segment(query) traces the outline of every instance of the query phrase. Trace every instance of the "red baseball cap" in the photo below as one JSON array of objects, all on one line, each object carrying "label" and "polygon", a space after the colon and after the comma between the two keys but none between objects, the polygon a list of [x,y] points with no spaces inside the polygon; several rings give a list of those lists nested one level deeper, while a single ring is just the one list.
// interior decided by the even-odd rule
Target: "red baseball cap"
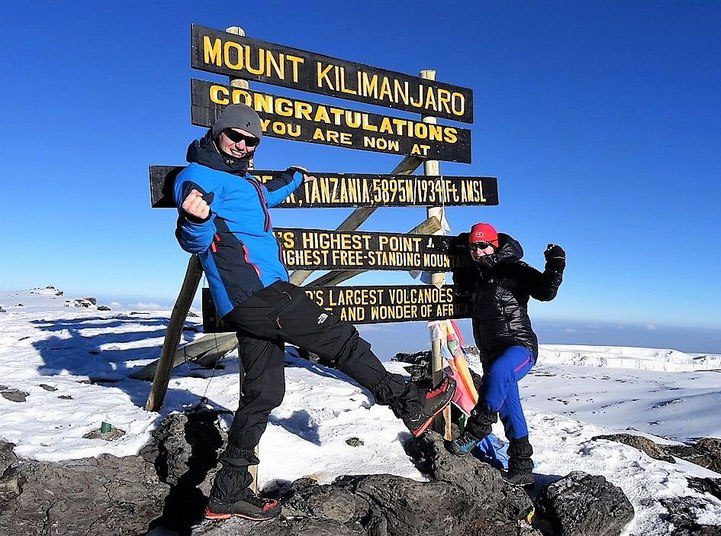
[{"label": "red baseball cap", "polygon": [[487,223],[478,223],[472,226],[469,236],[469,243],[484,242],[490,242],[496,249],[499,245],[498,238],[498,234],[495,228],[491,225]]}]

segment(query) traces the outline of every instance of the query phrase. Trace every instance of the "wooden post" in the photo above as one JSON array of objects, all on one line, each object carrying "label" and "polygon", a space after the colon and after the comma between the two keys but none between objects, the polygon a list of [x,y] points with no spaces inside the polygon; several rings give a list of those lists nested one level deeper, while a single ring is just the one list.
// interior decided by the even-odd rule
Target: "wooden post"
[{"label": "wooden post", "polygon": [[[443,379],[443,366],[441,354],[441,340],[432,340],[432,381],[435,386]],[[451,423],[450,414],[450,406],[443,413],[443,419],[438,419],[434,424],[434,429],[439,432],[443,433],[446,439],[451,439],[450,428]],[[440,176],[440,163],[436,160],[426,160],[424,163],[424,174],[428,176]],[[427,208],[427,218],[436,217],[442,224],[444,221],[444,207],[440,206],[435,206]],[[439,288],[445,284],[446,280],[445,273],[441,272],[431,273],[431,283],[435,286]],[[436,78],[436,71],[428,69],[420,72],[420,78],[434,81]],[[424,123],[437,124],[437,118],[429,116],[425,116],[421,118]]]},{"label": "wooden post", "polygon": [[160,357],[158,361],[151,390],[145,407],[146,411],[158,411],[162,406],[166,392],[176,350],[181,336],[184,323],[201,279],[203,271],[197,255],[192,255],[189,261],[184,280],[178,297],[172,311]]}]

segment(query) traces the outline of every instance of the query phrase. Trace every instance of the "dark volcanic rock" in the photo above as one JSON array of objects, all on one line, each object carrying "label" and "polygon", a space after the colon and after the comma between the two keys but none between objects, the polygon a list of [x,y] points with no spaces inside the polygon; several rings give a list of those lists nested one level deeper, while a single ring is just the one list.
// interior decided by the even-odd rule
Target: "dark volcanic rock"
[{"label": "dark volcanic rock", "polygon": [[[144,534],[152,520],[160,515],[168,487],[158,480],[154,467],[138,456],[119,458],[107,455],[61,463],[47,463],[32,461],[16,461],[6,469],[0,481],[0,534],[32,536],[50,534],[90,534],[129,535]],[[0,449],[3,459],[8,451]]]},{"label": "dark volcanic rock", "polygon": [[714,479],[712,478],[686,477],[690,488],[703,493],[708,493],[721,500],[721,478]]},{"label": "dark volcanic rock", "polygon": [[539,516],[551,522],[557,534],[564,536],[608,536],[620,534],[624,527],[634,517],[634,510],[630,502],[621,489],[608,482],[603,476],[591,475],[581,472],[573,472],[562,479],[552,484],[542,491],[537,500]]},{"label": "dark volcanic rock", "polygon": [[675,463],[675,459],[669,454],[664,446],[660,445],[645,437],[631,434],[612,434],[610,435],[601,435],[591,438],[594,440],[602,439],[614,441],[633,447],[643,452],[652,458],[671,463]]},{"label": "dark volcanic rock", "polygon": [[360,439],[356,437],[352,437],[345,440],[346,444],[350,445],[348,446],[356,447],[364,445],[364,442]]},{"label": "dark volcanic rock", "polygon": [[6,386],[0,385],[0,396],[8,400],[13,402],[20,403],[25,402],[29,393],[12,388]]},{"label": "dark volcanic rock", "polygon": [[100,311],[111,311],[111,309],[109,306],[103,305],[99,305],[98,307],[97,305],[97,310]]},{"label": "dark volcanic rock", "polygon": [[684,445],[676,446],[668,446],[667,449],[673,455],[721,474],[721,438],[707,437],[698,440],[694,445],[688,446]]},{"label": "dark volcanic rock", "polygon": [[700,525],[696,520],[699,514],[708,506],[708,501],[694,497],[673,497],[660,500],[661,504],[667,509],[668,513],[664,517],[673,524],[673,529],[670,536],[721,536],[721,526]]}]

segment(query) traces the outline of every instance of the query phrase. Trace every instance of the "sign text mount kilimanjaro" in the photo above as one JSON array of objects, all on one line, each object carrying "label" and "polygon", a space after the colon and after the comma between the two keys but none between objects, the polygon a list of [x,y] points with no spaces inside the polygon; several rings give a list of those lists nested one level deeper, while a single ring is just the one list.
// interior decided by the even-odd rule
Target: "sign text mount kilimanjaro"
[{"label": "sign text mount kilimanjaro", "polygon": [[191,63],[193,68],[224,75],[252,80],[372,104],[470,123],[473,119],[473,97],[470,89],[425,79],[393,71],[365,65],[263,41],[234,35],[197,25],[191,25]]}]

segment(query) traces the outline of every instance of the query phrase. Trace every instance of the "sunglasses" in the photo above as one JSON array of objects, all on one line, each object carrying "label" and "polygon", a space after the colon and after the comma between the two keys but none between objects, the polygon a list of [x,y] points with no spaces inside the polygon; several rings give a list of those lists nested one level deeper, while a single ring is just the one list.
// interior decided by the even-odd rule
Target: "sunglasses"
[{"label": "sunglasses", "polygon": [[479,241],[481,242],[477,242],[471,243],[469,244],[469,248],[472,250],[481,249],[485,249],[493,245],[492,243],[483,241]]},{"label": "sunglasses", "polygon": [[240,141],[245,141],[245,145],[248,147],[255,147],[259,143],[259,139],[253,136],[249,136],[238,132],[231,129],[227,129],[223,131],[223,132],[229,140],[236,144],[242,142]]}]

